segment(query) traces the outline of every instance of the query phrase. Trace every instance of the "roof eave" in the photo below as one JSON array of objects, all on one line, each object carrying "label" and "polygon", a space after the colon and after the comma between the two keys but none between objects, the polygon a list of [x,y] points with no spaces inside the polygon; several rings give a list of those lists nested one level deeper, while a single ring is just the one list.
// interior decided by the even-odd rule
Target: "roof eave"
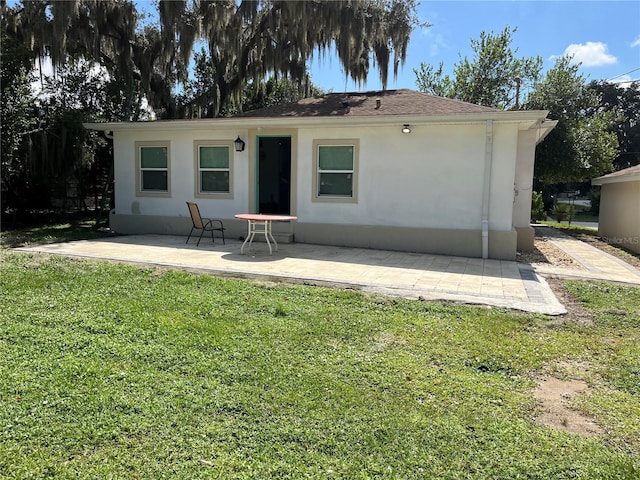
[{"label": "roof eave", "polygon": [[226,128],[254,128],[263,127],[267,124],[271,127],[286,127],[306,125],[315,126],[379,126],[409,124],[426,124],[477,123],[489,120],[508,123],[526,123],[525,128],[536,127],[540,124],[549,125],[549,131],[556,124],[549,121],[544,121],[548,112],[544,111],[532,110],[528,111],[500,111],[457,114],[417,115],[356,116],[348,117],[338,116],[298,117],[229,117],[221,118],[133,122],[108,122],[102,123],[90,122],[82,124],[86,129],[109,132],[127,130],[145,130],[149,129],[168,130],[192,130],[200,125],[204,127],[220,126]]},{"label": "roof eave", "polygon": [[624,175],[618,175],[609,177],[608,175],[603,176],[592,179],[591,184],[597,186],[601,186],[605,184],[622,183],[636,181],[640,181],[640,173],[631,173]]},{"label": "roof eave", "polygon": [[537,139],[536,144],[537,145],[542,142],[551,131],[557,126],[558,122],[557,120],[549,120],[545,118],[540,120],[539,124],[534,127],[539,128],[539,134]]}]

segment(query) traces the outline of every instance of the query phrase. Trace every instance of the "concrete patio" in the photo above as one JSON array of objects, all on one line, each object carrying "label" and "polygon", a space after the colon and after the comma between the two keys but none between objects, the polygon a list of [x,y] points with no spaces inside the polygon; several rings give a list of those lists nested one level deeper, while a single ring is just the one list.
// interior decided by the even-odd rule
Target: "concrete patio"
[{"label": "concrete patio", "polygon": [[161,266],[239,278],[263,279],[342,288],[351,288],[371,293],[415,299],[440,300],[493,306],[558,316],[566,312],[543,277],[535,272],[531,266],[515,262],[469,258],[292,243],[280,245],[279,250],[270,255],[265,243],[254,243],[251,251],[240,254],[241,241],[228,240],[224,246],[218,238],[213,245],[210,238],[204,238],[198,248],[192,238],[190,244],[185,244],[186,237],[162,235],[128,235],[22,248],[17,250]]},{"label": "concrete patio", "polygon": [[262,279],[320,286],[355,289],[371,293],[415,299],[440,300],[500,307],[550,315],[566,314],[544,277],[611,281],[640,286],[640,271],[622,260],[555,229],[544,229],[543,237],[575,260],[581,268],[567,268],[541,264],[532,265],[508,261],[328,246],[294,243],[282,244],[271,256],[265,243],[255,242],[251,250],[240,253],[241,241],[228,239],[225,246],[218,237],[213,244],[210,238],[203,238],[198,247],[194,238],[187,245],[185,236],[155,235],[129,235],[20,248],[16,250],[168,267],[237,278]]}]

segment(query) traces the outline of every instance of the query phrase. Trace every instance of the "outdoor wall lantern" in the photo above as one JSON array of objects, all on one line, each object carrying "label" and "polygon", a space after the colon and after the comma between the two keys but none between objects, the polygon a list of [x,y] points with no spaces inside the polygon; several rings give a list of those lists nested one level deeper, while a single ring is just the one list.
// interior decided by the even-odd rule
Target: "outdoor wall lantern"
[{"label": "outdoor wall lantern", "polygon": [[409,124],[404,124],[402,128],[402,133],[405,134],[411,133],[411,129]]},{"label": "outdoor wall lantern", "polygon": [[238,136],[234,142],[236,152],[240,152],[244,151],[245,146],[245,142]]}]

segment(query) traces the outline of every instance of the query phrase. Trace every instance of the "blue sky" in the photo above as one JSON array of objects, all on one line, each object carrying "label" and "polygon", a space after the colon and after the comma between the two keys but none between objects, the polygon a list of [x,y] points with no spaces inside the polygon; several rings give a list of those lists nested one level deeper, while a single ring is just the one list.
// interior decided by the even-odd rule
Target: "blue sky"
[{"label": "blue sky", "polygon": [[[432,27],[414,30],[409,47],[407,61],[395,81],[391,71],[387,89],[407,88],[416,89],[414,69],[423,62],[437,66],[443,61],[445,72],[451,74],[461,55],[472,60],[471,39],[478,39],[482,31],[498,34],[507,26],[518,29],[513,35],[512,49],[517,49],[517,57],[542,56],[544,71],[554,66],[555,58],[566,53],[573,53],[575,59],[582,62],[581,72],[588,80],[608,80],[617,82],[640,79],[640,0],[611,1],[567,1],[547,0],[525,1],[513,0],[477,1],[442,0],[438,1],[422,0],[418,10],[420,22],[429,22]],[[329,57],[319,64],[316,60],[311,64],[312,82],[326,91],[377,90],[381,88],[377,70],[371,71],[366,85],[359,86],[350,81],[346,81],[338,60]]]},{"label": "blue sky", "polygon": [[[423,62],[437,66],[443,61],[445,73],[451,74],[460,57],[472,59],[471,40],[479,38],[482,31],[498,34],[506,27],[517,28],[511,45],[519,57],[542,56],[544,71],[554,66],[555,58],[569,52],[582,63],[581,72],[588,80],[605,80],[620,82],[640,79],[640,1],[636,0],[525,0],[421,0],[418,10],[419,20],[433,25],[427,28],[417,28],[412,35],[405,65],[401,69],[396,80],[390,71],[387,89],[406,88],[417,89],[415,70]],[[329,54],[322,62],[317,58],[309,64],[313,83],[325,91],[381,90],[378,70],[371,69],[367,83],[359,86],[346,78],[337,59]],[[152,0],[135,0],[140,9],[153,11]],[[17,0],[10,0],[8,4],[15,4]]]}]

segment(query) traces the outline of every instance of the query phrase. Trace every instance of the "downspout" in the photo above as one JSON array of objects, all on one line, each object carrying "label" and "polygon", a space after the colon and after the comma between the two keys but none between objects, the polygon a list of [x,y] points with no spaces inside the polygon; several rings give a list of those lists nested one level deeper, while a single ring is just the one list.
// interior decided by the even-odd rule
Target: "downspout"
[{"label": "downspout", "polygon": [[482,232],[482,258],[485,259],[489,258],[489,211],[492,163],[493,157],[493,120],[486,120],[485,152],[484,173],[481,226]]}]

